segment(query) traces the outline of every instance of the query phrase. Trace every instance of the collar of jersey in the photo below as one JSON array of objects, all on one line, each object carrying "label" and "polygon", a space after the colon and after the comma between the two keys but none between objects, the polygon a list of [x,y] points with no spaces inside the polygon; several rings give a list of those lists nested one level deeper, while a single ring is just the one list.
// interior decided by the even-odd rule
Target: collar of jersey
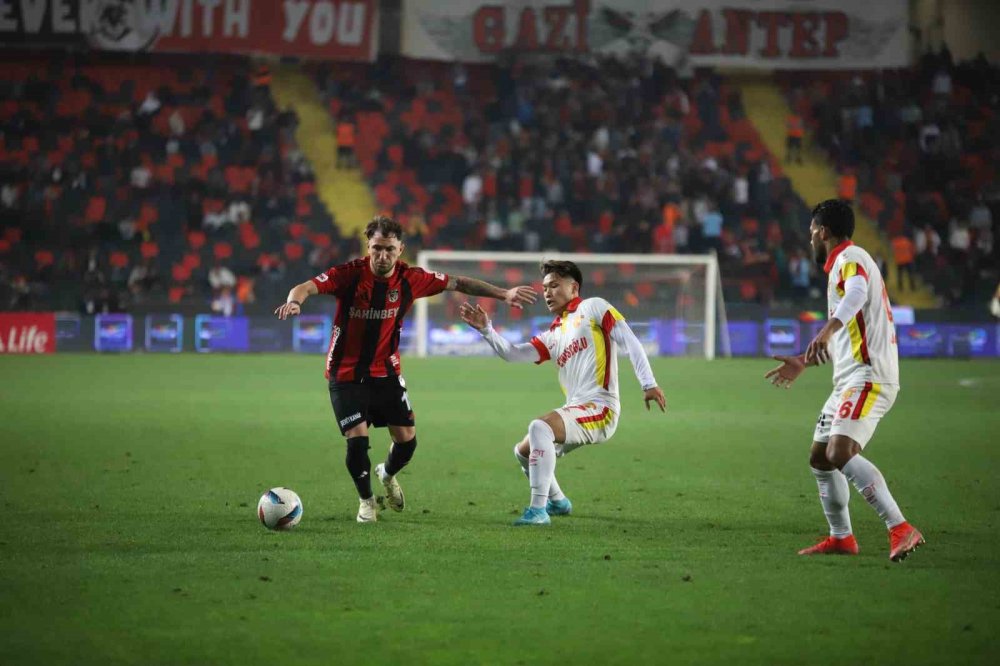
[{"label": "collar of jersey", "polygon": [[550,330],[557,327],[561,324],[562,318],[566,314],[575,312],[582,301],[582,297],[576,297],[568,303],[562,315],[556,317],[550,327]]},{"label": "collar of jersey", "polygon": [[824,266],[824,271],[828,274],[832,269],[833,265],[839,255],[848,247],[853,245],[852,240],[845,240],[833,249],[828,256]]}]

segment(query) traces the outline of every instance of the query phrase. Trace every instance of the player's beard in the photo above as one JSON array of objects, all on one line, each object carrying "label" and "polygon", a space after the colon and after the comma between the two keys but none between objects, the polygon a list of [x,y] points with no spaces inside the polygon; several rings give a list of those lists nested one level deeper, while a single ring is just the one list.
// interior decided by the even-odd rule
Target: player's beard
[{"label": "player's beard", "polygon": [[827,251],[825,245],[821,245],[817,248],[816,246],[812,246],[812,251],[814,260],[817,265],[821,267],[825,267],[827,256]]},{"label": "player's beard", "polygon": [[384,277],[390,274],[394,267],[394,262],[384,262],[372,261],[372,269],[374,273],[380,277]]}]

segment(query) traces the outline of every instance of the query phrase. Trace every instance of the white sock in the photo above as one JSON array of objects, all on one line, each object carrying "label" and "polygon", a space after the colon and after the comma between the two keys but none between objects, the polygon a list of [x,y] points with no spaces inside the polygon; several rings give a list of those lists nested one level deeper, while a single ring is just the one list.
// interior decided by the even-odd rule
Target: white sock
[{"label": "white sock", "polygon": [[565,499],[565,495],[562,491],[560,486],[554,474],[549,487],[548,499],[555,501]]},{"label": "white sock", "polygon": [[889,490],[882,473],[869,461],[859,454],[851,458],[842,470],[846,477],[872,506],[890,529],[906,521]]},{"label": "white sock", "polygon": [[852,534],[852,528],[848,508],[848,503],[850,496],[847,479],[843,473],[838,470],[820,470],[811,468],[817,482],[821,503],[830,527],[830,535],[837,538],[843,538]]},{"label": "white sock", "polygon": [[554,434],[550,426],[542,420],[536,419],[529,424],[528,432],[530,449],[529,460],[529,478],[531,489],[531,508],[543,508],[548,500],[550,487],[554,478],[555,460]]},{"label": "white sock", "polygon": [[519,449],[520,444],[514,446],[514,454],[516,458],[520,464],[523,472],[525,476],[530,478],[529,475],[529,459],[525,457],[520,454]]},{"label": "white sock", "polygon": [[[548,494],[549,499],[556,501],[565,499],[565,495],[562,491],[560,486],[555,476],[553,475]],[[529,473],[529,459],[521,455],[519,451],[519,445],[514,446],[514,454],[521,466],[525,476],[530,478]]]}]

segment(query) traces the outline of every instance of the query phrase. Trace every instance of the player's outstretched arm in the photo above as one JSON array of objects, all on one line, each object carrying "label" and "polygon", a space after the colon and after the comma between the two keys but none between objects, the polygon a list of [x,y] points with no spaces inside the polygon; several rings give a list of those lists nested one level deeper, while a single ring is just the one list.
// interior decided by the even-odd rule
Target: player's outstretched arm
[{"label": "player's outstretched arm", "polygon": [[792,384],[802,373],[805,369],[811,365],[816,365],[816,363],[806,361],[807,355],[804,353],[796,356],[785,356],[779,355],[773,356],[774,360],[781,362],[781,365],[765,373],[765,379],[769,380],[775,387],[789,388]]},{"label": "player's outstretched arm", "polygon": [[505,301],[511,306],[519,309],[536,301],[537,295],[532,287],[525,285],[504,289],[477,279],[464,276],[450,276],[446,290],[458,292],[473,296],[485,296]]},{"label": "player's outstretched arm", "polygon": [[280,320],[284,320],[290,317],[300,314],[302,305],[309,296],[319,293],[315,284],[311,281],[306,281],[292,288],[286,298],[286,302],[277,308],[274,312]]},{"label": "player's outstretched arm", "polygon": [[626,350],[636,376],[644,392],[645,409],[650,410],[650,403],[654,402],[658,405],[662,412],[666,412],[666,399],[662,390],[658,386],[644,348],[628,324],[622,319],[618,319],[611,330],[611,338],[618,344]]},{"label": "player's outstretched arm", "polygon": [[509,362],[532,362],[541,360],[538,349],[532,343],[525,343],[513,345],[494,330],[485,310],[480,305],[473,306],[467,302],[460,305],[460,315],[463,320],[478,331],[493,349],[497,355]]}]

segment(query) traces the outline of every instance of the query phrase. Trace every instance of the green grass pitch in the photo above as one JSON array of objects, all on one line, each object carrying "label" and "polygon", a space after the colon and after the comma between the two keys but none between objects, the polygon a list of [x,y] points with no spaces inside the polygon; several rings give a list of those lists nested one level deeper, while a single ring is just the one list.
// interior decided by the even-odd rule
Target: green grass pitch
[{"label": "green grass pitch", "polygon": [[[903,360],[903,388],[866,453],[882,469],[907,517],[924,531],[929,543],[900,566],[888,562],[886,533],[872,510],[855,495],[851,512],[862,552],[857,558],[799,558],[794,552],[826,534],[807,458],[815,418],[829,391],[829,369],[811,370],[791,391],[773,389],[761,378],[771,361],[654,360],[654,368],[669,400],[669,414],[646,413],[627,361],[622,361],[624,414],[613,442],[575,452],[558,463],[559,480],[574,503],[574,514],[541,529],[509,527],[529,495],[511,451],[531,418],[561,403],[553,366],[509,365],[495,359],[406,359],[405,372],[417,417],[419,446],[413,464],[399,477],[408,496],[406,513],[383,512],[379,524],[357,525],[355,493],[343,467],[344,445],[335,428],[319,357],[292,356],[133,356],[0,357],[0,665],[26,664],[722,664],[995,663],[1000,622],[999,363]],[[264,489],[288,485],[304,498],[304,519],[291,533],[270,533],[256,522],[255,503]],[[383,460],[389,436],[381,429],[373,435],[372,464]]]}]

